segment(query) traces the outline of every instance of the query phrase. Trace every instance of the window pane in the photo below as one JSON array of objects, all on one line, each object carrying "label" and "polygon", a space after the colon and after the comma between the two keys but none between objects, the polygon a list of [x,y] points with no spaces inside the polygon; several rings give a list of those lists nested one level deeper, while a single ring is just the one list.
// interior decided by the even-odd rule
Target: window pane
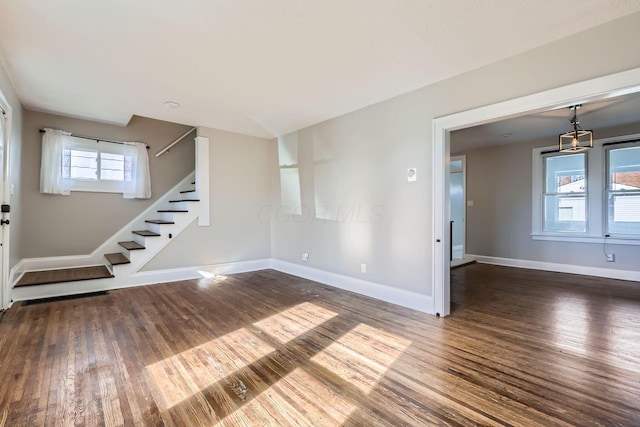
[{"label": "window pane", "polygon": [[97,152],[77,150],[69,150],[70,157],[69,162],[70,177],[73,179],[80,179],[97,180]]},{"label": "window pane", "polygon": [[575,195],[545,195],[544,206],[544,217],[545,231],[550,232],[586,232],[586,198],[584,194],[577,194]]},{"label": "window pane", "polygon": [[640,235],[640,192],[613,192],[608,195],[608,232],[611,234],[626,235]]},{"label": "window pane", "polygon": [[100,180],[105,180],[124,181],[124,155],[120,154],[105,153],[101,153],[101,163]]},{"label": "window pane", "polygon": [[545,193],[559,193],[582,192],[586,192],[585,153],[555,156],[545,158],[545,170],[546,174],[545,181]]},{"label": "window pane", "polygon": [[612,149],[608,150],[608,159],[607,232],[611,234],[622,235],[640,235],[640,146]]},{"label": "window pane", "polygon": [[609,150],[609,186],[610,190],[640,190],[640,146],[616,149]]}]

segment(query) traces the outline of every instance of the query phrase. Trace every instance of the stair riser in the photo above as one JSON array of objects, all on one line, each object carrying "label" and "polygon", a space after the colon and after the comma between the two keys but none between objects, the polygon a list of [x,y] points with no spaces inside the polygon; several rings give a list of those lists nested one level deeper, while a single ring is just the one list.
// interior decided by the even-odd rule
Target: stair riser
[{"label": "stair riser", "polygon": [[147,247],[147,243],[146,242],[147,238],[146,237],[135,234],[133,234],[132,240],[146,247]]},{"label": "stair riser", "polygon": [[155,219],[159,219],[167,221],[175,221],[174,215],[178,216],[176,214],[172,213],[162,212],[164,213],[159,213],[157,214],[157,218],[152,218]]},{"label": "stair riser", "polygon": [[[168,204],[170,205],[169,209],[184,210],[190,210],[195,209],[195,206],[200,202],[175,202]],[[196,198],[193,196],[189,195],[189,198]]]}]

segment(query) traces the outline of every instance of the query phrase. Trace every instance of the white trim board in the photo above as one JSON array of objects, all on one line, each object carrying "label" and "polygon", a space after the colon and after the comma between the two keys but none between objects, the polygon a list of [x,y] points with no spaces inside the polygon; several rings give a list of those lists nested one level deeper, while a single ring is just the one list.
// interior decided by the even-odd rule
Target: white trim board
[{"label": "white trim board", "polygon": [[218,275],[236,274],[246,272],[271,269],[337,288],[353,292],[387,302],[419,311],[432,314],[427,310],[433,306],[432,297],[392,287],[296,264],[274,259],[259,259],[253,260],[209,265],[138,272],[121,280],[111,279],[101,279],[78,282],[71,282],[14,288],[11,295],[13,301],[18,301],[78,294],[77,285],[81,283],[83,293],[117,289],[194,279],[206,279],[202,272]]},{"label": "white trim board", "polygon": [[536,112],[599,100],[632,93],[640,92],[640,67],[602,77],[580,82],[482,107],[433,119],[432,154],[432,207],[433,211],[432,226],[432,275],[434,311],[446,316],[450,311],[450,287],[448,258],[445,254],[449,246],[448,228],[449,214],[448,210],[449,194],[449,170],[448,159],[450,154],[449,135],[452,131]]},{"label": "white trim board", "polygon": [[505,258],[476,255],[468,255],[479,263],[521,268],[583,275],[633,281],[640,281],[640,271],[628,270],[621,270],[595,267],[556,263],[526,260]]},{"label": "white trim board", "polygon": [[314,281],[337,288],[349,291],[426,313],[435,314],[430,311],[433,306],[432,297],[417,293],[359,279],[348,276],[330,272],[280,260],[271,259],[271,268],[278,271]]},{"label": "white trim board", "polygon": [[218,275],[223,275],[262,270],[270,268],[270,259],[253,260],[209,265],[138,272],[121,280],[111,278],[51,284],[39,286],[27,286],[12,289],[12,302],[34,299],[46,298],[78,294],[78,283],[82,288],[82,293],[119,289],[193,279],[207,279],[199,272],[206,272]]}]

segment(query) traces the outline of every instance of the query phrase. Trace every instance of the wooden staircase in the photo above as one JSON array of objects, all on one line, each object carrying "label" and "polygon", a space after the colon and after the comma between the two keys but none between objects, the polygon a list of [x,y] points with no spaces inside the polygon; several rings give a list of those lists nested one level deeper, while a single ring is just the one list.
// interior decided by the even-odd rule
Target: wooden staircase
[{"label": "wooden staircase", "polygon": [[[129,232],[133,240],[117,241],[117,250],[103,255],[104,264],[25,272],[15,284],[12,293],[12,300],[22,300],[90,292],[105,289],[112,289],[120,286],[104,283],[105,280],[116,280],[126,286],[131,286],[130,277],[135,275],[139,270],[189,224],[197,217],[197,192],[195,187],[176,192],[177,197],[168,201],[168,206],[156,210],[157,218],[147,219]],[[81,283],[71,286],[70,282],[92,282],[92,287]],[[192,181],[191,186],[196,184]]]}]

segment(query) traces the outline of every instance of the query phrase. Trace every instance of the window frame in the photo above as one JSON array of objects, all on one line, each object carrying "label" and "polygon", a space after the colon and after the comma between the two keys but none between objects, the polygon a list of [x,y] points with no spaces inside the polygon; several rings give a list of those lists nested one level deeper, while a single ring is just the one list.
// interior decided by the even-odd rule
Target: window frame
[{"label": "window frame", "polygon": [[[543,233],[563,235],[588,235],[589,231],[589,222],[590,217],[589,212],[589,172],[588,161],[589,159],[588,152],[571,153],[555,152],[544,152],[540,154],[542,157],[542,175],[541,177],[543,181],[542,186],[542,229]],[[575,196],[584,195],[585,203],[585,231],[546,231],[545,215],[546,203],[546,196],[562,196],[560,195],[571,196]],[[576,155],[584,155],[584,171],[585,187],[584,191],[580,192],[558,193],[560,192],[548,192],[546,187],[547,185],[547,159],[556,157],[573,156]]]},{"label": "window frame", "polygon": [[67,144],[63,150],[73,150],[93,152],[97,153],[97,172],[96,179],[66,178],[70,184],[70,191],[85,192],[114,193],[124,193],[126,180],[120,181],[100,179],[101,165],[101,153],[116,154],[126,156],[123,145],[104,142],[97,142],[94,140],[88,140],[80,137],[70,136]]},{"label": "window frame", "polygon": [[[640,140],[636,139],[635,140],[625,141],[611,142],[603,144],[604,156],[605,161],[604,170],[604,187],[603,196],[604,222],[604,230],[608,236],[620,238],[631,238],[640,239],[640,233],[630,234],[612,232],[609,228],[609,217],[611,214],[609,210],[609,194],[620,193],[624,194],[626,190],[612,190],[610,184],[610,152],[617,149],[636,148],[640,149]],[[640,189],[636,190],[627,190],[627,191],[640,193]]]},{"label": "window frame", "polygon": [[594,140],[594,145],[592,149],[588,150],[586,158],[587,204],[586,218],[587,224],[585,233],[571,232],[546,232],[543,227],[544,207],[544,163],[543,153],[557,151],[557,145],[534,148],[532,150],[532,223],[530,236],[533,240],[587,243],[596,243],[601,244],[605,241],[610,244],[631,245],[640,245],[640,236],[634,235],[617,235],[607,236],[608,207],[607,200],[607,169],[606,148],[608,144],[619,143],[635,140],[640,140],[640,133],[636,133]]}]

